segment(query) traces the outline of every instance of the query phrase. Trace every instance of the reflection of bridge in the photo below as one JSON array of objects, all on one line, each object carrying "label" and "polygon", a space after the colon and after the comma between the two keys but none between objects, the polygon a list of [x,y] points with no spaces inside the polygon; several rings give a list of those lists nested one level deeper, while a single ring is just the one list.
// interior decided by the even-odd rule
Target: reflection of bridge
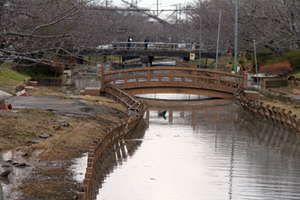
[{"label": "reflection of bridge", "polygon": [[234,98],[233,93],[243,83],[242,76],[226,72],[205,69],[180,67],[151,67],[149,66],[144,68],[138,68],[122,69],[124,70],[102,72],[101,92],[105,92],[107,83],[108,84],[116,85],[118,88],[123,89],[134,95],[139,94],[164,93],[191,94],[222,98]]},{"label": "reflection of bridge", "polygon": [[[185,60],[189,60],[190,56],[190,51],[195,54],[195,58],[198,59],[199,57],[199,46],[192,45],[191,51],[189,44],[171,43],[153,42],[148,44],[147,49],[145,49],[145,42],[131,42],[128,48],[128,43],[124,42],[120,42],[112,45],[103,45],[96,48],[102,51],[103,55],[121,55],[123,60],[123,61],[134,58],[141,58],[141,61],[145,63],[149,62],[151,63],[155,56],[175,57],[179,57]],[[206,47],[201,49],[201,58],[216,58],[216,48]]]}]

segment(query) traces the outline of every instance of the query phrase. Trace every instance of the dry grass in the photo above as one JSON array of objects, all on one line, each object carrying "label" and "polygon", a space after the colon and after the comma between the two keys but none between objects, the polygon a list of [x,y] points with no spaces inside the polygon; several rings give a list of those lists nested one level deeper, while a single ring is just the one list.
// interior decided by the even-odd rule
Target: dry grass
[{"label": "dry grass", "polygon": [[20,146],[25,145],[32,139],[37,139],[39,135],[46,132],[51,133],[52,132],[51,127],[51,118],[57,118],[49,112],[40,110],[32,109],[26,109],[22,110],[14,110],[13,116],[1,115],[1,113],[6,113],[3,110],[0,114],[0,149],[9,149]]},{"label": "dry grass", "polygon": [[[19,200],[26,199],[56,199],[65,200],[74,199],[79,188],[79,184],[73,180],[73,175],[69,168],[73,159],[82,156],[88,149],[93,140],[105,129],[113,123],[118,123],[120,119],[128,117],[127,110],[121,105],[111,100],[104,97],[82,96],[76,96],[79,98],[84,99],[90,103],[99,105],[104,113],[99,113],[93,117],[88,116],[84,119],[73,117],[60,116],[48,111],[36,109],[27,109],[8,111],[0,111],[0,151],[8,149],[17,148],[22,151],[31,153],[36,150],[43,150],[39,157],[40,163],[24,181],[14,190],[23,193]],[[41,86],[34,89],[29,92],[30,96],[52,96],[71,99],[70,96],[58,94],[60,87],[49,87]],[[57,130],[52,129],[54,125],[63,121],[70,126],[62,126]],[[44,133],[53,135],[47,139],[42,139],[38,136]],[[41,143],[34,144],[28,143],[32,139],[38,139]]]}]

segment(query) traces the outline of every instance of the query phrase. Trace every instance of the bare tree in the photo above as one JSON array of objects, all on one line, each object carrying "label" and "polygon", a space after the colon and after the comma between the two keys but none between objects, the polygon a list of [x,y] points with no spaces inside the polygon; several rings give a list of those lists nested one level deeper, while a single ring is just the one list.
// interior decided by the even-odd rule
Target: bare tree
[{"label": "bare tree", "polygon": [[[292,0],[287,1],[283,0],[239,0],[238,9],[238,27],[239,49],[242,50],[253,49],[253,40],[255,39],[258,45],[265,47],[275,52],[280,53],[290,46],[291,43],[299,44],[299,26],[300,2]],[[200,1],[187,5],[188,14],[196,21],[201,15],[203,26],[203,42],[214,44],[217,32],[218,14],[222,10],[221,36],[220,40],[221,44],[228,46],[228,48],[232,48],[234,44],[235,1],[221,0],[207,0],[203,1]]]}]

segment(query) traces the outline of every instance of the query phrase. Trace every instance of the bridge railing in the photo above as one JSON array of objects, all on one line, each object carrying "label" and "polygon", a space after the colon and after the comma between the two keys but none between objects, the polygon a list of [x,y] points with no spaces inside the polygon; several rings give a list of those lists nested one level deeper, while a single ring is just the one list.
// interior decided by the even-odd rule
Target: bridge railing
[{"label": "bridge railing", "polygon": [[[181,43],[176,43],[156,42],[149,42],[147,46],[147,49],[152,50],[179,50],[190,51],[190,46],[193,51],[199,50],[200,45],[198,44]],[[145,49],[145,43],[143,42],[129,42],[131,43],[125,42],[117,42],[112,44],[106,45],[101,45],[96,48],[101,49],[109,49],[122,50],[126,49],[141,50]],[[201,47],[202,52],[216,52],[216,47],[214,46],[210,46],[206,45]],[[226,51],[226,47],[220,47],[220,51]],[[130,46],[127,45],[131,44],[130,45]]]},{"label": "bridge railing", "polygon": [[201,88],[226,92],[231,93],[237,88],[243,85],[242,76],[235,74],[224,72],[206,69],[193,68],[175,67],[146,67],[144,68],[134,68],[126,69],[115,71],[102,71],[102,76],[101,91],[104,92],[107,84],[117,85],[121,89],[141,88],[162,87],[176,87]]}]

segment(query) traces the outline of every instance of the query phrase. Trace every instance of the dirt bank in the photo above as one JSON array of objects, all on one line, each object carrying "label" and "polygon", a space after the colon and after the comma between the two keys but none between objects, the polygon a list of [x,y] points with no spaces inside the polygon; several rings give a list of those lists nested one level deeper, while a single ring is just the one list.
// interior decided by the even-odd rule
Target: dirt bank
[{"label": "dirt bank", "polygon": [[[127,110],[119,104],[109,99],[101,97],[81,96],[72,97],[55,93],[60,89],[53,87],[39,87],[27,92],[32,96],[42,96],[54,100],[68,102],[72,105],[78,105],[69,108],[69,113],[67,108],[57,107],[53,104],[50,110],[46,105],[48,105],[45,99],[45,105],[39,108],[26,106],[26,102],[29,98],[24,100],[22,109],[15,108],[17,100],[12,101],[13,110],[7,111],[0,111],[0,151],[16,148],[24,156],[29,158],[34,151],[42,150],[38,162],[31,172],[13,191],[10,195],[10,199],[17,199],[22,200],[33,199],[55,199],[60,200],[69,199],[75,199],[77,191],[79,191],[79,183],[73,180],[73,175],[69,167],[72,165],[72,160],[81,156],[88,148],[93,139],[97,137],[99,133],[112,124],[117,122],[121,119],[128,117]],[[46,139],[39,137],[44,134],[52,135]],[[77,108],[81,113],[75,112]]]}]

